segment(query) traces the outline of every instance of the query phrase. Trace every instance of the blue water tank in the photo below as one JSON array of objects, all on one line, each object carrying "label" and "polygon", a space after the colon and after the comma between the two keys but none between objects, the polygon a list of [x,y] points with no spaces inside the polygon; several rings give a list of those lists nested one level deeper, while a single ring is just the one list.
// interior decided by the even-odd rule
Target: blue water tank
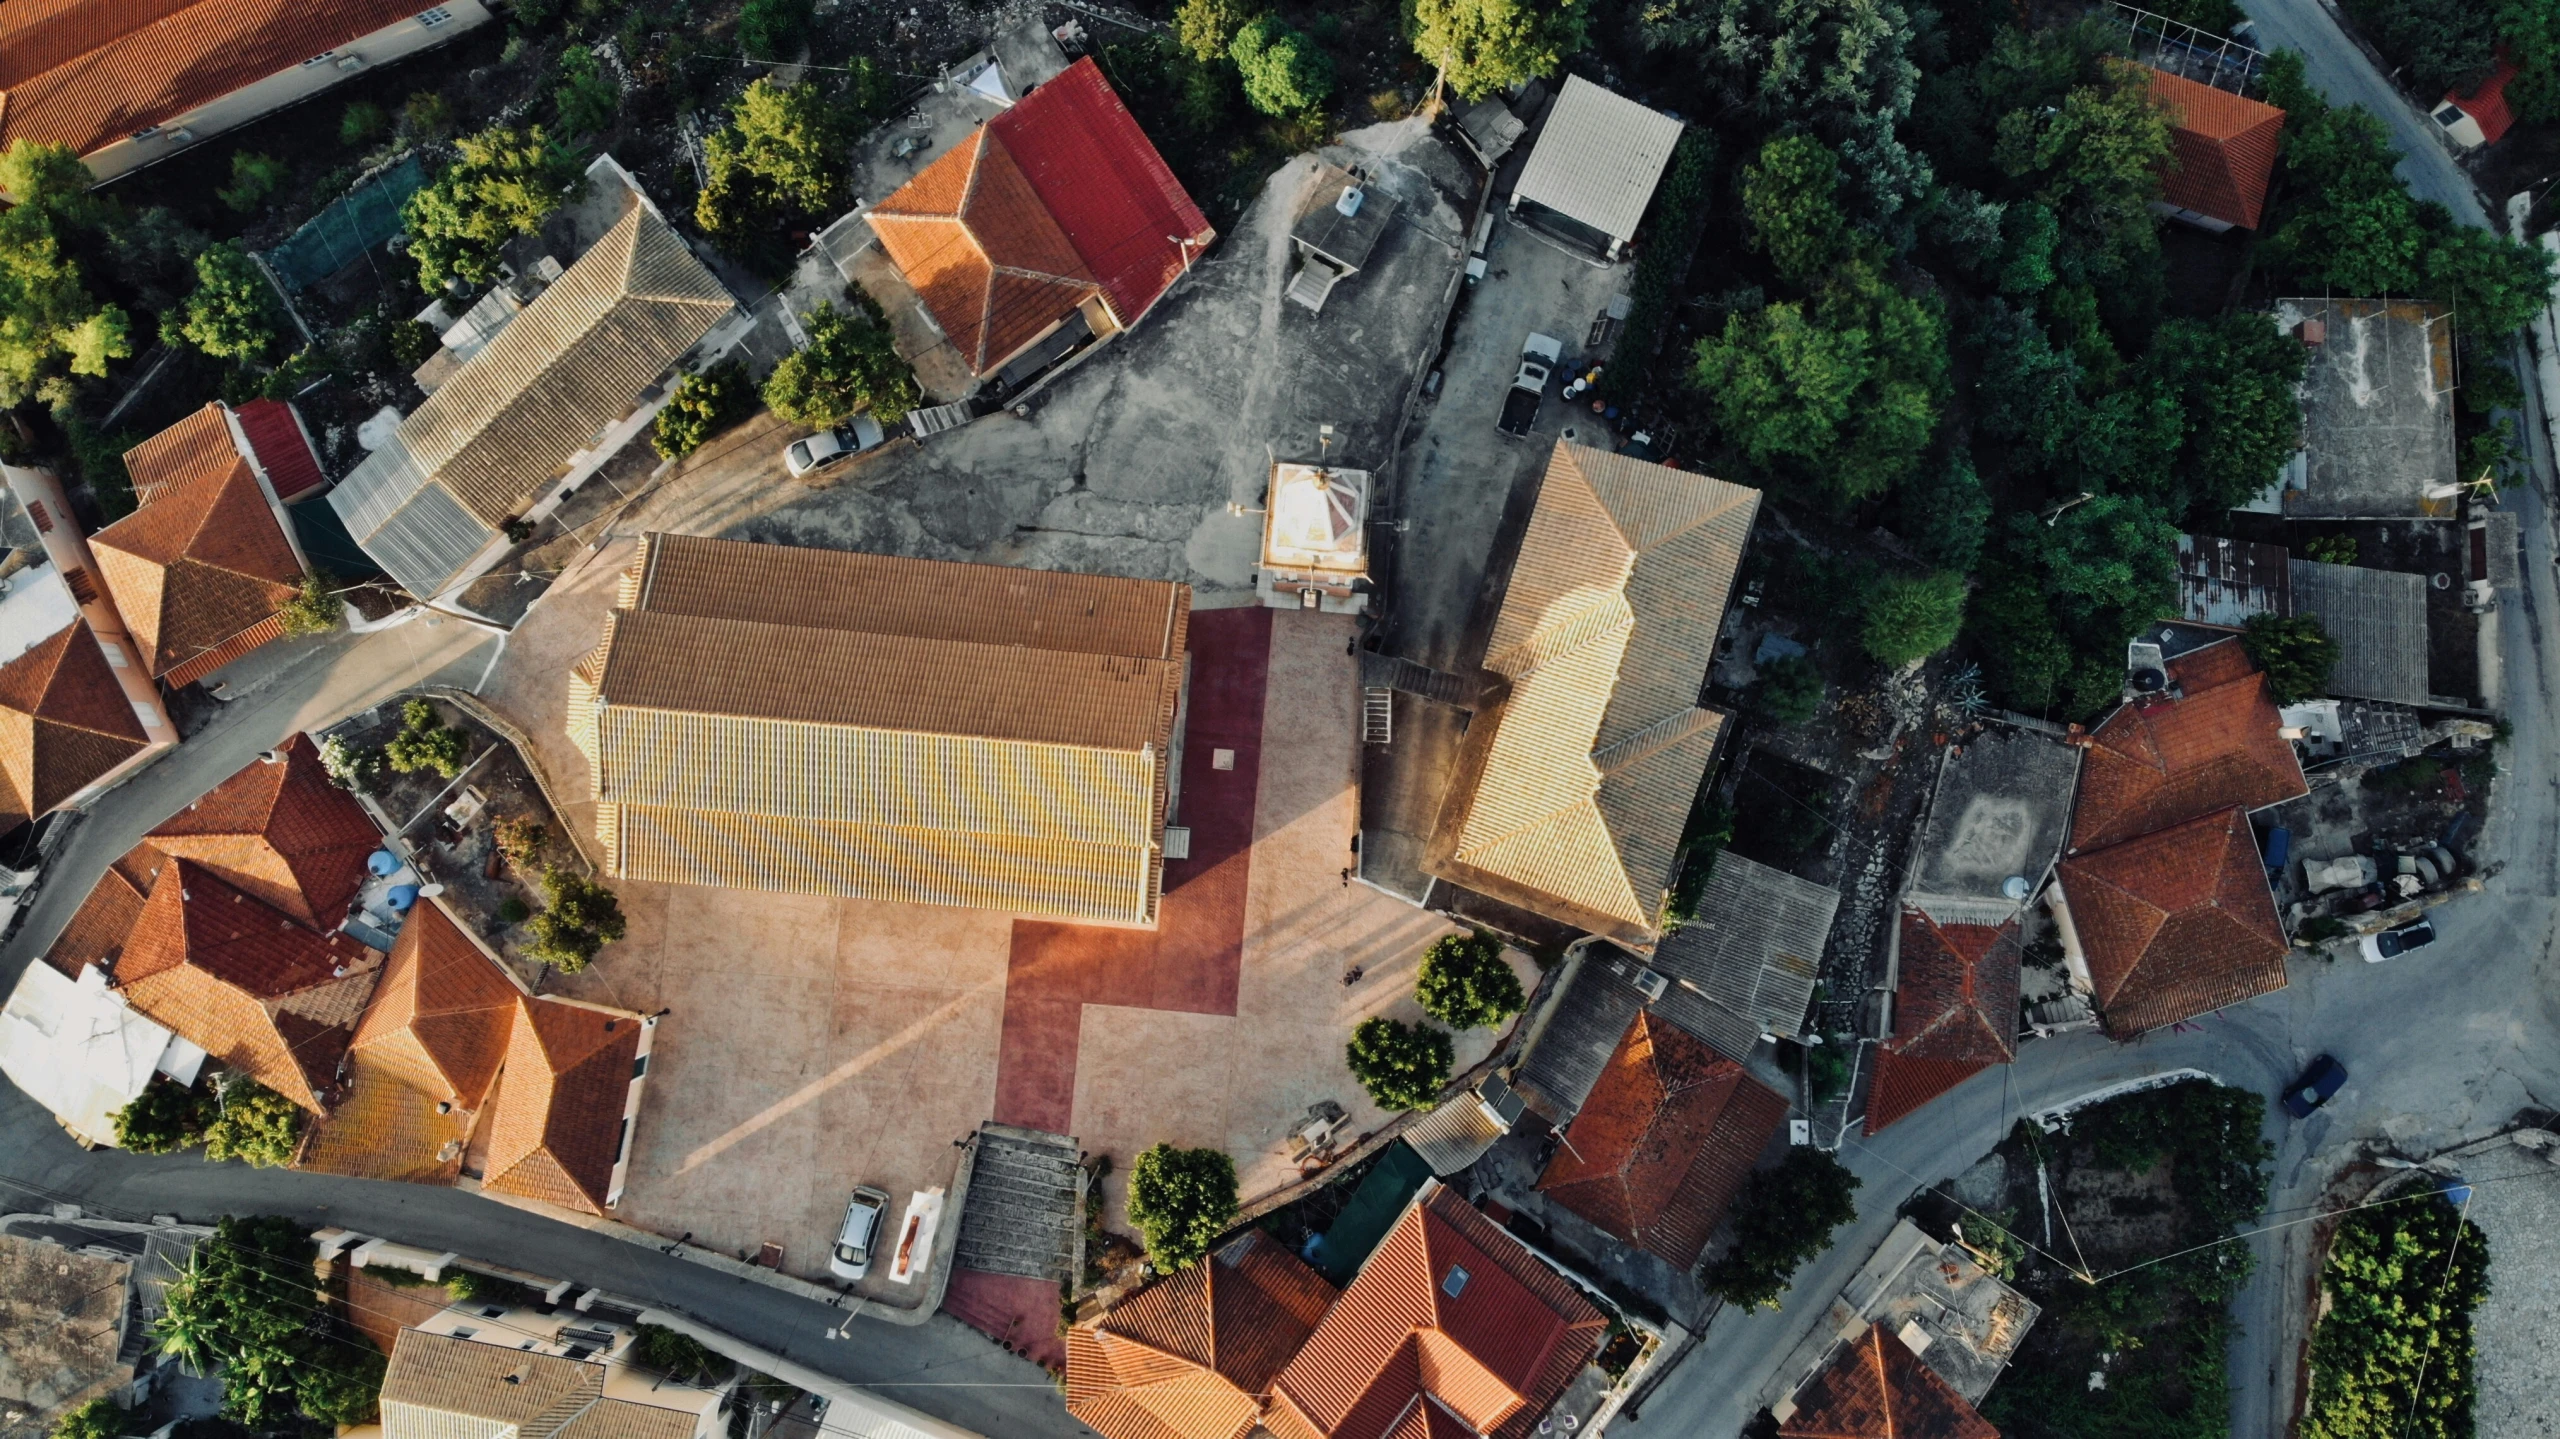
[{"label": "blue water tank", "polygon": [[388,903],[393,912],[403,914],[413,907],[419,896],[419,887],[411,884],[403,884],[392,887],[387,896]]},{"label": "blue water tank", "polygon": [[368,857],[367,866],[368,872],[377,877],[387,877],[400,869],[401,863],[397,856],[387,849],[378,849]]}]

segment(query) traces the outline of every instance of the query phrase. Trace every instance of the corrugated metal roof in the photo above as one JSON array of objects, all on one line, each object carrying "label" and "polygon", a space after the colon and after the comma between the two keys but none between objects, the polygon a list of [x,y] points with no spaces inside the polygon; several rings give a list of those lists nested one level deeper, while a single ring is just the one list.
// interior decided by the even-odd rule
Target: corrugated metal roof
[{"label": "corrugated metal roof", "polygon": [[1410,1124],[1401,1136],[1437,1177],[1447,1178],[1469,1167],[1508,1132],[1491,1118],[1471,1093],[1450,1100]]},{"label": "corrugated metal roof", "polygon": [[367,555],[414,595],[433,598],[455,574],[498,537],[499,531],[473,517],[450,493],[431,483],[404,442],[395,435],[326,496],[326,503],[336,512]]},{"label": "corrugated metal roof", "polygon": [[1803,1024],[1840,896],[1837,892],[1727,851],[1718,855],[1693,920],[1663,940],[1651,963],[1673,981],[1659,1005],[1668,1018],[1732,1057],[1747,1057],[1762,1035],[1793,1036]]},{"label": "corrugated metal roof", "polygon": [[2292,614],[2316,617],[2340,650],[2328,686],[2333,694],[2419,706],[2429,705],[2428,662],[2427,579],[2421,575],[2295,559],[2290,563]]},{"label": "corrugated metal roof", "polygon": [[1644,965],[1612,945],[1595,945],[1586,950],[1545,1025],[1521,1061],[1515,1085],[1551,1123],[1563,1124],[1579,1110],[1636,1013],[1643,1007],[1643,998],[1632,982]]},{"label": "corrugated metal roof", "polygon": [[1543,205],[1623,241],[1633,237],[1683,129],[1681,122],[1577,76],[1568,75],[1516,185],[1514,198]]},{"label": "corrugated metal roof", "polygon": [[2178,538],[2176,558],[2180,590],[2180,614],[2195,623],[2237,628],[2255,614],[2287,614],[2289,599],[2288,553],[2282,546],[2182,534]]}]

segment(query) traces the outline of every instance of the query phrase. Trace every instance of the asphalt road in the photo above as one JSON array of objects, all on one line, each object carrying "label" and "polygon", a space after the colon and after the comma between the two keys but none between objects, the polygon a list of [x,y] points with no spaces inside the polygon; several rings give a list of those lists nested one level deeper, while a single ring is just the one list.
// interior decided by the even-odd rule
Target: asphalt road
[{"label": "asphalt road", "polygon": [[[210,1164],[192,1156],[147,1157],[78,1148],[43,1109],[10,1084],[0,1083],[0,1212],[38,1212],[69,1202],[101,1217],[139,1221],[160,1214],[202,1223],[224,1214],[279,1213],[313,1226],[336,1225],[596,1286],[687,1315],[777,1354],[991,1437],[1089,1434],[1067,1415],[1046,1373],[943,1315],[915,1328],[855,1320],[851,1340],[827,1341],[843,1312],[669,1256],[455,1190]],[[366,636],[341,634],[309,647],[228,706],[205,731],[98,803],[57,857],[22,929],[0,955],[0,986],[7,986],[50,943],[109,861],[161,821],[297,729],[314,728],[430,679],[471,687],[493,657],[493,636],[457,621],[437,618]]]},{"label": "asphalt road", "polygon": [[[2526,592],[2498,612],[2513,740],[2505,746],[2486,851],[2500,867],[2484,891],[2434,911],[2442,939],[2424,955],[2381,966],[2296,958],[2288,989],[2207,1018],[2186,1033],[2159,1033],[2125,1046],[2089,1033],[2027,1044],[2008,1073],[1989,1073],[1868,1141],[1852,1137],[1840,1157],[1863,1181],[1860,1219],[1802,1274],[1780,1309],[1724,1314],[1633,1420],[1619,1419],[1614,1431],[1711,1439],[1735,1433],[1794,1376],[1776,1369],[1890,1228],[1897,1205],[1914,1190],[1959,1174],[2000,1139],[2015,1119],[2127,1081],[2189,1068],[2272,1096],[2317,1054],[2332,1053],[2351,1071],[2350,1084],[2312,1120],[2295,1124],[2271,1106],[2267,1135],[2277,1146],[2266,1226],[2282,1226],[2247,1240],[2259,1260],[2255,1281],[2234,1305],[2232,1434],[2279,1434],[2293,1398],[2306,1290],[2308,1219],[2339,1166],[2368,1152],[2425,1155],[2495,1130],[2523,1105],[2560,1103],[2560,1001],[2555,1001],[2555,914],[2560,912],[2560,780],[2550,752],[2556,695],[2542,631],[2560,612],[2549,509],[2553,469],[2538,416],[2531,426],[2535,482],[2504,501],[2522,517]],[[2466,224],[2488,225],[2480,198],[2419,114],[2313,0],[2242,0],[2267,46],[2302,51],[2310,80],[2334,103],[2357,104],[2384,118],[2404,156],[2397,172],[2416,195],[2445,204]]]}]

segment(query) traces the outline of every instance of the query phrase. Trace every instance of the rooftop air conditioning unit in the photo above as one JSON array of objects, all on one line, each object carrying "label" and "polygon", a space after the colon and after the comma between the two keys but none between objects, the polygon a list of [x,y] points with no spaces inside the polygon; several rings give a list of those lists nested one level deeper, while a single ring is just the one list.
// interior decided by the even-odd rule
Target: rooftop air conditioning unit
[{"label": "rooftop air conditioning unit", "polygon": [[339,57],[335,62],[335,68],[343,73],[353,73],[363,68],[366,61],[359,55],[350,54]]},{"label": "rooftop air conditioning unit", "polygon": [[1667,990],[1667,981],[1665,976],[1649,968],[1641,968],[1634,977],[1632,983],[1648,1003],[1658,1001]]}]

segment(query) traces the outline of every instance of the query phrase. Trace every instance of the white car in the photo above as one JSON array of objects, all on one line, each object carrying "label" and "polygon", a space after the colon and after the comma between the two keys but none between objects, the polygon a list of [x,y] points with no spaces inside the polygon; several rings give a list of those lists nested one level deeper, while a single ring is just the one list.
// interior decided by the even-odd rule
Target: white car
[{"label": "white car", "polygon": [[867,1275],[875,1242],[880,1231],[889,1195],[872,1186],[860,1186],[854,1191],[843,1222],[830,1254],[830,1269],[833,1274],[848,1281],[858,1281]]},{"label": "white car", "polygon": [[792,477],[799,478],[881,445],[886,437],[883,428],[870,414],[856,414],[848,424],[795,441],[785,451],[786,468]]},{"label": "white car", "polygon": [[2398,927],[2362,937],[2358,944],[2363,958],[2367,963],[2382,963],[2433,943],[2437,937],[2430,920],[2422,918]]}]

